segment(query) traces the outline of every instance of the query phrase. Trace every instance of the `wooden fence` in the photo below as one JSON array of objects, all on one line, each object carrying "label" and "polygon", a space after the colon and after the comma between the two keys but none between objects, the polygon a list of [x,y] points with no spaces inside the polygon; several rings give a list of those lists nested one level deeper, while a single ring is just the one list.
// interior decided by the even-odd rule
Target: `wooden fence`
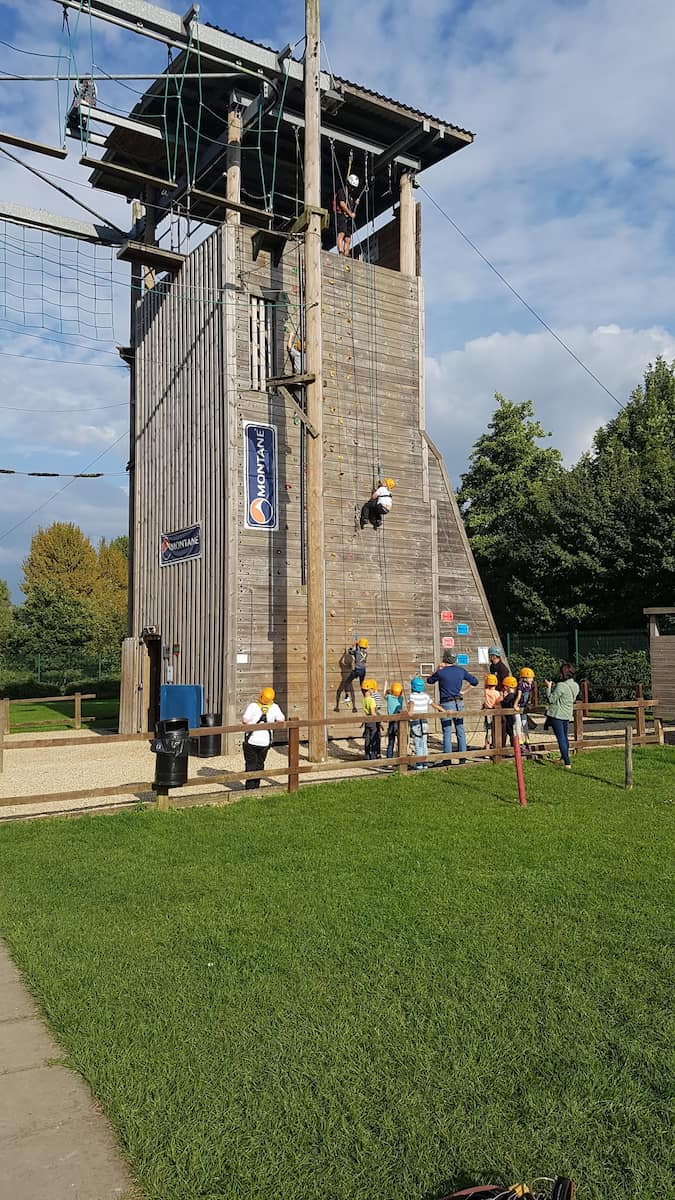
[{"label": "wooden fence", "polygon": [[[408,751],[410,718],[405,713],[391,717],[379,715],[381,725],[398,724],[397,751],[395,757],[365,760],[358,753],[313,764],[302,759],[300,731],[319,725],[344,728],[346,738],[350,729],[360,734],[364,719],[362,715],[321,718],[293,718],[273,726],[275,734],[287,732],[287,763],[257,772],[230,771],[204,776],[189,776],[184,786],[206,788],[213,784],[232,785],[255,779],[286,780],[286,791],[297,792],[302,777],[310,782],[320,776],[323,782],[334,773],[353,778],[370,771],[381,772],[386,767],[405,774],[422,761]],[[658,700],[637,699],[618,702],[589,703],[584,694],[573,708],[573,735],[570,739],[570,751],[577,752],[625,746],[625,722],[607,731],[585,728],[585,720],[594,713],[634,713],[629,723],[633,745],[664,744],[663,723],[653,716],[651,729],[647,729],[647,712],[658,706]],[[154,794],[159,809],[169,808],[169,790],[156,788],[151,780],[129,782],[111,787],[91,788],[76,791],[0,798],[0,808],[29,805]],[[514,757],[514,748],[507,744],[505,718],[515,713],[514,709],[498,709],[491,712],[493,720],[491,748],[448,752],[441,750],[429,752],[424,763],[453,763],[491,760],[496,763]],[[0,705],[0,771],[3,763],[3,750],[22,751],[68,746],[73,747],[151,741],[153,734],[91,735],[78,738],[63,737],[26,739],[12,743],[8,739],[3,722],[3,701]],[[192,739],[230,733],[242,734],[251,727],[241,724],[194,729],[188,733]],[[530,743],[534,754],[544,755],[555,743],[542,743],[535,731]],[[434,713],[428,715],[429,725],[436,725],[447,717]],[[185,803],[198,803],[200,796],[184,796]],[[220,791],[201,794],[210,797],[222,795]]]}]

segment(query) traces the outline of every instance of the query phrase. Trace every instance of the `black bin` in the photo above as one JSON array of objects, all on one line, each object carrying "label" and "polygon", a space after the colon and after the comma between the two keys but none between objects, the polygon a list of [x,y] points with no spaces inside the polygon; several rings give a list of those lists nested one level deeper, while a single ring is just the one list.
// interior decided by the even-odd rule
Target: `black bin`
[{"label": "black bin", "polygon": [[[199,756],[205,758],[221,756],[222,752],[222,734],[211,734],[196,739],[199,743]],[[200,718],[200,727],[209,727],[220,726],[222,723],[222,713],[203,713]]]},{"label": "black bin", "polygon": [[151,749],[156,755],[156,763],[154,784],[156,788],[173,788],[181,786],[186,783],[188,777],[189,727],[188,719],[180,717],[161,720],[156,723],[156,737],[151,744]]}]

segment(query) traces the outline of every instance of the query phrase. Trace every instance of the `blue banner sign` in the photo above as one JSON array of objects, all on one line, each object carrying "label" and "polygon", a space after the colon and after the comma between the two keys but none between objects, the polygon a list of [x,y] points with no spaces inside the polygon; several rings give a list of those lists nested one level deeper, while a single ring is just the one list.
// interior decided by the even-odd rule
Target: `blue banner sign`
[{"label": "blue banner sign", "polygon": [[201,534],[201,524],[196,524],[178,531],[160,534],[160,566],[166,566],[192,559],[200,558],[202,553]]},{"label": "blue banner sign", "polygon": [[245,500],[245,524],[247,528],[272,531],[278,529],[276,428],[270,425],[250,422],[246,422],[244,428],[246,465],[245,470],[246,491]]},{"label": "blue banner sign", "polygon": [[457,623],[456,629],[457,635],[462,636],[468,636],[470,631],[469,625],[465,623]]}]

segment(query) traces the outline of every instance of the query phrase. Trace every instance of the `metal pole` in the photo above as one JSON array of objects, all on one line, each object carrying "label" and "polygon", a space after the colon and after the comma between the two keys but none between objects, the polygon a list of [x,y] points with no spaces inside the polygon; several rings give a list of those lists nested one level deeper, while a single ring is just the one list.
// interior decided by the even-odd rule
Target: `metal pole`
[{"label": "metal pole", "polygon": [[[306,390],[307,416],[317,431],[317,437],[309,439],[307,447],[307,609],[308,711],[311,718],[326,717],[324,571],[322,389],[322,340],[321,215],[320,50],[320,23],[319,0],[306,0],[305,98],[304,178],[305,184],[304,200],[308,216],[305,239],[306,372],[313,377]],[[309,756],[311,761],[321,761],[326,756],[327,732],[324,723],[309,728]]]}]

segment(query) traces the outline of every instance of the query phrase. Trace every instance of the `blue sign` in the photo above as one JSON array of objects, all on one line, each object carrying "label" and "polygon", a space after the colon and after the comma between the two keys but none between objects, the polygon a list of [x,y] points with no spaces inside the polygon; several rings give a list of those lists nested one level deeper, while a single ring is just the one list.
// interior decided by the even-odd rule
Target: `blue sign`
[{"label": "blue sign", "polygon": [[465,653],[461,653],[457,655],[457,661],[458,665],[464,666],[468,666],[469,662],[469,655]]},{"label": "blue sign", "polygon": [[456,627],[456,631],[458,635],[463,636],[468,636],[470,632],[470,628],[468,624],[464,623],[458,623]]},{"label": "blue sign", "polygon": [[201,557],[202,550],[201,543],[201,524],[196,524],[178,531],[160,534],[160,565],[163,566]]},{"label": "blue sign", "polygon": [[252,529],[273,530],[278,529],[276,427],[269,425],[250,422],[246,422],[244,428],[246,459],[245,479],[246,483],[245,508],[245,526]]}]

